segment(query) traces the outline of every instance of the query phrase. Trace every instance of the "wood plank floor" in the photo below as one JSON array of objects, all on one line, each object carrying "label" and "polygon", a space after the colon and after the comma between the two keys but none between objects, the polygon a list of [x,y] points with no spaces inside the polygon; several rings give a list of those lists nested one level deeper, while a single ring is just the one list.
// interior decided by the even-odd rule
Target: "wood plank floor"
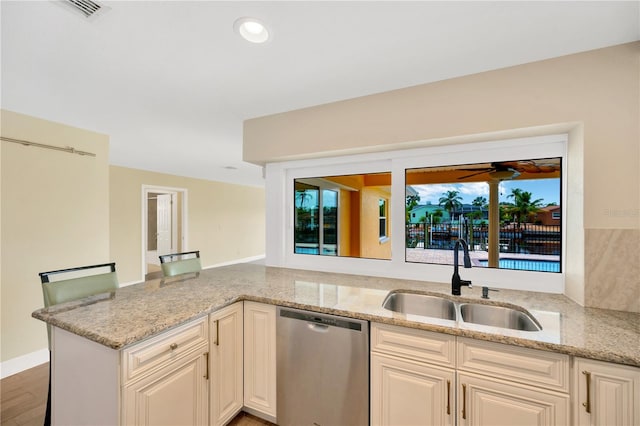
[{"label": "wood plank floor", "polygon": [[[47,393],[49,375],[48,362],[25,371],[0,380],[0,418],[1,426],[42,426],[46,407]],[[273,424],[248,414],[241,412],[227,425],[232,426],[273,426]]]},{"label": "wood plank floor", "polygon": [[2,426],[12,426],[25,425],[42,426],[46,407],[49,372],[48,362],[25,371],[8,377],[0,381],[0,418]]}]

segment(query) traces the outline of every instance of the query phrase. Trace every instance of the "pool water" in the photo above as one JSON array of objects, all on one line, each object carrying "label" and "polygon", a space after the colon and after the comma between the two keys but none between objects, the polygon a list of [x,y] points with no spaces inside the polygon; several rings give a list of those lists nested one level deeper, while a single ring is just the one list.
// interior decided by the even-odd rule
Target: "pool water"
[{"label": "pool water", "polygon": [[[302,247],[296,246],[295,249],[295,253],[300,254],[315,254],[315,255],[319,254],[319,248],[317,247]],[[323,247],[323,255],[331,255],[335,256],[336,254],[335,249],[325,247],[324,249]]]},{"label": "pool water", "polygon": [[[535,260],[502,258],[499,261],[499,268],[504,269],[526,270],[530,271],[551,272],[560,272],[560,261]],[[485,267],[488,266],[488,260],[480,260],[479,264]]]}]

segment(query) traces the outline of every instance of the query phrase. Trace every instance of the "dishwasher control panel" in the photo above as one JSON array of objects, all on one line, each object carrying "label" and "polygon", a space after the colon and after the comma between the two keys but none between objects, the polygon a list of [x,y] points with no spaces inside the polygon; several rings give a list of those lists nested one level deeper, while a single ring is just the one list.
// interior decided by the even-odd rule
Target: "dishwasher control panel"
[{"label": "dishwasher control panel", "polygon": [[350,321],[350,319],[333,316],[327,316],[311,312],[302,312],[280,308],[280,316],[283,317],[294,319],[325,325],[350,329],[360,331],[363,327],[361,322]]}]

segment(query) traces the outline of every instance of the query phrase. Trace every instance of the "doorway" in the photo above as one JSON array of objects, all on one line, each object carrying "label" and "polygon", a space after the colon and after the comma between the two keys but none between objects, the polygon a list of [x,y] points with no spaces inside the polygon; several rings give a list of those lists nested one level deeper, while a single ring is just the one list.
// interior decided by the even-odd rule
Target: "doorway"
[{"label": "doorway", "polygon": [[187,247],[185,239],[186,197],[186,189],[143,186],[143,197],[142,201],[143,221],[142,251],[143,267],[143,279],[152,279],[162,276],[159,259],[159,255],[184,251]]}]

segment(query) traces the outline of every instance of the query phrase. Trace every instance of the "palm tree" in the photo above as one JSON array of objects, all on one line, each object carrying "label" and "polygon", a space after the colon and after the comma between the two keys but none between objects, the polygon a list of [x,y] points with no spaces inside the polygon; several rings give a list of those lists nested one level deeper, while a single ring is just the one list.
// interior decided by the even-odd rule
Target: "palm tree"
[{"label": "palm tree", "polygon": [[474,220],[482,219],[483,215],[482,211],[488,208],[488,203],[486,198],[482,196],[478,196],[473,200],[471,204],[475,207],[477,207],[480,209],[477,211],[473,211],[466,216],[470,217],[473,221]]},{"label": "palm tree", "polygon": [[420,196],[417,194],[415,195],[407,195],[406,198],[406,204],[409,209],[411,209],[417,206],[420,200]]},{"label": "palm tree", "polygon": [[435,223],[436,224],[441,222],[443,217],[444,212],[440,209],[438,209],[432,213],[433,223]]},{"label": "palm tree", "polygon": [[462,207],[462,202],[461,204],[462,197],[460,196],[458,191],[453,190],[443,193],[443,197],[439,198],[439,205],[449,212],[451,220],[453,220],[453,213],[455,213],[457,209]]},{"label": "palm tree", "polygon": [[480,208],[480,212],[481,211],[486,208],[486,207],[488,203],[486,198],[482,196],[478,196],[472,201],[472,205]]},{"label": "palm tree", "polygon": [[526,221],[536,213],[539,211],[542,206],[543,199],[538,199],[532,200],[532,192],[524,191],[515,187],[507,197],[514,199],[514,205],[510,209],[510,214],[514,215],[519,225],[523,219]]},{"label": "palm tree", "polygon": [[300,202],[298,207],[301,209],[304,209],[305,201],[311,198],[311,194],[308,193],[307,190],[299,190],[297,191],[296,192],[296,196]]},{"label": "palm tree", "polygon": [[410,222],[410,211],[417,206],[420,200],[420,196],[416,194],[417,195],[407,195],[406,198],[406,222]]}]

